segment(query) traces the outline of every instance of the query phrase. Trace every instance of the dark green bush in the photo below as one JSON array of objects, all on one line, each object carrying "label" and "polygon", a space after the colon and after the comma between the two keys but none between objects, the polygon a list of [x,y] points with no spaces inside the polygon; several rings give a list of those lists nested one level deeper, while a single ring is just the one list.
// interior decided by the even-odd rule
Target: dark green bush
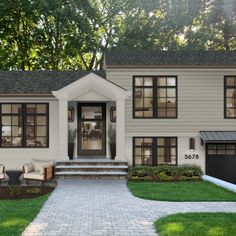
[{"label": "dark green bush", "polygon": [[176,166],[172,166],[162,165],[164,166],[159,166],[153,167],[147,166],[133,167],[129,169],[128,175],[128,179],[131,180],[147,180],[164,181],[168,181],[189,180],[200,180],[203,173],[202,172],[200,167],[198,166],[188,165]]}]

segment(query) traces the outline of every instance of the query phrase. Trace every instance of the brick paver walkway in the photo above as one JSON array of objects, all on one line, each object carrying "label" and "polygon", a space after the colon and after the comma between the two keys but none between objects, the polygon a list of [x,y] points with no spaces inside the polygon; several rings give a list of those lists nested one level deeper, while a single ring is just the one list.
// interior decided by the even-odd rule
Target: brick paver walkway
[{"label": "brick paver walkway", "polygon": [[134,197],[127,188],[125,180],[60,180],[56,189],[49,198],[36,218],[28,227],[23,234],[23,236],[80,236],[125,236],[152,236],[156,235],[155,230],[153,225],[153,221],[162,216],[180,212],[236,212],[236,202],[166,202],[145,200]]}]

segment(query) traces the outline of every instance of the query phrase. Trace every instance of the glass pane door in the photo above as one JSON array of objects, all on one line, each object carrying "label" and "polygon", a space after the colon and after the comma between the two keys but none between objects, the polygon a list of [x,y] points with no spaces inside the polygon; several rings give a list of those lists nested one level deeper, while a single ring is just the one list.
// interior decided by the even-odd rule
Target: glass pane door
[{"label": "glass pane door", "polygon": [[101,150],[102,148],[102,121],[81,121],[81,127],[82,133],[81,146],[82,150]]},{"label": "glass pane door", "polygon": [[78,117],[79,117],[78,121],[79,133],[78,142],[79,140],[78,147],[78,154],[81,155],[105,155],[106,146],[105,133],[106,115],[105,108],[105,104],[79,104],[78,110],[79,112]]}]

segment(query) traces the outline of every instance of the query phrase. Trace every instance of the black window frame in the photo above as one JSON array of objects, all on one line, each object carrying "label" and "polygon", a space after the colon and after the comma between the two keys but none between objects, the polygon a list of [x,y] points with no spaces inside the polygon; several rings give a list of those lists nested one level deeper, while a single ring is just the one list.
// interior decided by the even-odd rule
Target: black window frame
[{"label": "black window frame", "polygon": [[227,119],[236,119],[236,111],[236,107],[234,107],[234,111],[235,115],[234,117],[231,117],[227,116],[227,90],[228,88],[232,88],[236,90],[236,84],[235,82],[234,86],[227,86],[227,80],[228,78],[232,78],[232,77],[236,79],[236,75],[225,75],[224,78],[224,118]]},{"label": "black window frame", "polygon": [[[209,156],[226,157],[236,157],[236,143],[208,143],[206,146],[206,155]],[[234,151],[234,153],[233,154],[229,153],[226,152],[228,151]],[[213,150],[216,152],[214,153],[209,153],[210,149],[211,151]],[[234,146],[233,150],[232,148],[227,148],[230,146]],[[211,146],[215,146],[215,149],[209,147]],[[219,148],[219,146],[224,146],[224,148]],[[224,151],[224,153],[219,153],[219,151]]]},{"label": "black window frame", "polygon": [[[136,136],[134,137],[133,138],[133,166],[166,166],[164,165],[173,166],[178,166],[178,137],[176,136]],[[158,145],[157,140],[163,138],[174,138],[176,140],[176,144],[175,148],[176,152],[176,157],[175,164],[169,164],[167,163],[163,164],[159,164],[158,161],[158,156],[157,151]],[[135,140],[137,138],[148,139],[152,139],[152,146],[151,144],[152,150],[152,161],[153,165],[136,165],[135,162],[135,147],[136,149]]]},{"label": "black window frame", "polygon": [[[133,109],[132,107],[133,113],[133,119],[177,119],[178,117],[178,76],[174,75],[134,75],[133,78],[132,86],[133,86]],[[139,117],[135,116],[135,110],[136,112],[135,105],[135,89],[138,87],[151,87],[153,95],[152,94],[153,102],[153,116],[151,117]],[[158,109],[157,100],[158,94],[157,89],[160,88],[175,88],[176,95],[175,100],[176,98],[176,115],[172,117],[170,117],[164,116],[166,117],[160,116],[158,114]],[[176,85],[174,86],[158,86],[157,79],[158,78],[167,78],[170,77],[175,78]],[[135,83],[135,78],[144,78],[142,77],[147,77],[152,78],[152,86],[136,86]]]},{"label": "black window frame", "polygon": [[[43,103],[33,102],[27,103],[29,102],[24,103],[20,103],[14,102],[13,103],[7,102],[4,102],[0,103],[0,149],[18,148],[23,149],[21,148],[29,149],[31,148],[36,149],[34,148],[38,149],[43,148],[41,149],[49,148],[49,103]],[[21,105],[22,107],[21,115],[22,123],[22,139],[21,141],[22,145],[20,146],[2,146],[2,105]],[[46,113],[31,113],[31,115],[38,116],[42,115],[46,116],[46,125],[42,125],[45,126],[46,126],[46,145],[44,146],[27,146],[27,137],[26,133],[27,121],[27,117],[30,113],[27,114],[27,113],[26,109],[27,105],[46,105]],[[34,126],[37,130],[37,126],[42,126],[40,125],[34,124]],[[5,113],[4,115],[7,114],[9,113]],[[36,137],[38,137],[37,135],[36,133]],[[12,134],[11,137],[13,137]],[[9,115],[10,117],[10,112]]]}]

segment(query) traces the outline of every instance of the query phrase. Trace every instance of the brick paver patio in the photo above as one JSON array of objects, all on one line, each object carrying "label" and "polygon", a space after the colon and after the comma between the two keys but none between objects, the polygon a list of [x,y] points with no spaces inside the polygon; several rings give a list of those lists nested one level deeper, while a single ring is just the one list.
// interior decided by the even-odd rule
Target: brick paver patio
[{"label": "brick paver patio", "polygon": [[155,230],[153,225],[153,221],[162,216],[175,213],[184,212],[236,212],[236,202],[166,202],[145,200],[134,197],[127,188],[125,180],[81,180],[71,179],[69,180],[60,180],[56,189],[49,198],[36,218],[27,228],[23,234],[23,236],[106,236],[152,236],[156,235]]}]

